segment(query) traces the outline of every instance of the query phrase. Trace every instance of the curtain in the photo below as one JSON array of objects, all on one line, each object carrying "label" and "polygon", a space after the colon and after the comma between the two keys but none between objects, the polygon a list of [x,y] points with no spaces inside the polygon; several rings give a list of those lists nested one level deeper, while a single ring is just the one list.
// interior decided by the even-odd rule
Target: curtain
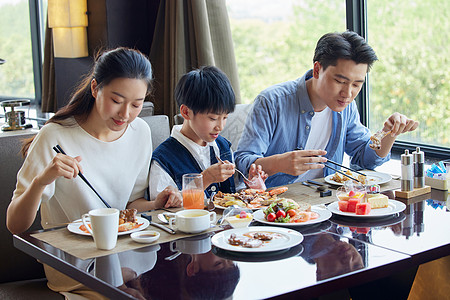
[{"label": "curtain", "polygon": [[44,56],[43,67],[43,80],[42,97],[41,112],[56,112],[57,110],[56,88],[55,77],[54,54],[52,33],[52,29],[47,26],[45,34]]},{"label": "curtain", "polygon": [[161,0],[156,22],[154,35],[149,57],[153,65],[155,82],[154,87],[153,101],[155,106],[155,114],[163,114],[168,115],[173,123],[173,117],[179,111],[173,96],[175,87],[181,76],[193,69],[207,65],[214,65],[226,73],[233,87],[236,97],[236,103],[240,103],[240,91],[236,64],[229,20],[225,0],[185,0],[181,1]]}]

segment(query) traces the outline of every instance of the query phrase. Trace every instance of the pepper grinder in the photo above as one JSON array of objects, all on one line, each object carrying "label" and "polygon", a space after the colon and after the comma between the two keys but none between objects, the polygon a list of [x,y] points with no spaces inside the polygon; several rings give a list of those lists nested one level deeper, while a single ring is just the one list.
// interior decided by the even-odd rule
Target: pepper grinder
[{"label": "pepper grinder", "polygon": [[420,147],[416,147],[416,151],[413,152],[414,175],[414,188],[420,188],[424,187],[425,183],[424,170],[424,152],[420,150]]},{"label": "pepper grinder", "polygon": [[413,157],[409,152],[409,150],[405,150],[405,153],[401,155],[401,191],[412,191],[414,187],[413,172]]}]

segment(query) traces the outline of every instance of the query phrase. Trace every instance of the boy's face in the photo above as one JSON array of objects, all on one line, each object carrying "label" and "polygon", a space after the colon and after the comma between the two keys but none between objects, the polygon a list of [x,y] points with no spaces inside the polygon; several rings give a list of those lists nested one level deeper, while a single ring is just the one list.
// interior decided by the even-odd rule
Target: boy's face
[{"label": "boy's face", "polygon": [[225,126],[228,114],[201,113],[194,114],[192,110],[188,108],[187,114],[188,118],[185,118],[182,131],[185,135],[193,141],[200,145],[205,146],[209,142],[213,142],[218,136]]},{"label": "boy's face", "polygon": [[325,71],[319,62],[315,62],[314,67],[314,77],[317,81],[316,89],[315,92],[317,96],[316,103],[313,104],[315,109],[318,108],[317,111],[321,111],[327,106],[332,110],[336,112],[341,112],[351,103],[361,90],[368,68],[368,64],[358,64],[351,60],[339,59],[336,66],[329,65]]}]

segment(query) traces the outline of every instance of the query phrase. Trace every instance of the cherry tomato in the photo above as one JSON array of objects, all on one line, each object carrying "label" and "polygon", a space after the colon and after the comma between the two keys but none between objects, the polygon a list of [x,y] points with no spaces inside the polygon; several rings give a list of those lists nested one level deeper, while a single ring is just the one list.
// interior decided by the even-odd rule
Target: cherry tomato
[{"label": "cherry tomato", "polygon": [[296,211],[293,209],[291,209],[287,211],[287,213],[291,218],[295,216],[296,215]]},{"label": "cherry tomato", "polygon": [[282,210],[281,209],[276,213],[276,217],[277,219],[280,218],[284,218],[286,217],[286,213]]},{"label": "cherry tomato", "polygon": [[266,219],[270,222],[274,222],[276,218],[276,214],[274,213],[269,213],[266,218],[268,218]]}]

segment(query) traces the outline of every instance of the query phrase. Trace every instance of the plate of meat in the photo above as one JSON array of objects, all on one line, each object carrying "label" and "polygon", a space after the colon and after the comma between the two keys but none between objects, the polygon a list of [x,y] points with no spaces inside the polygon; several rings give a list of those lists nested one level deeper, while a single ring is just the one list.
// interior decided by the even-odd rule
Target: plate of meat
[{"label": "plate of meat", "polygon": [[252,189],[245,189],[240,191],[236,193],[223,193],[219,191],[214,197],[213,201],[216,208],[223,209],[233,205],[236,205],[254,210],[265,208],[274,201],[278,200],[278,195],[279,195],[287,191],[289,189],[284,186],[282,187],[278,187],[267,191]]},{"label": "plate of meat", "polygon": [[303,235],[297,231],[290,229],[278,227],[262,226],[255,226],[253,227],[241,228],[226,230],[218,233],[213,236],[211,240],[213,245],[224,250],[238,252],[267,252],[278,251],[288,249],[297,245],[303,241]]},{"label": "plate of meat", "polygon": [[[149,226],[149,221],[141,217],[136,217],[137,209],[125,209],[120,211],[119,218],[119,222],[118,235],[124,235],[143,230]],[[78,219],[67,225],[67,229],[71,232],[77,234],[89,236],[91,235],[87,230],[81,220],[82,219]],[[87,219],[88,226],[90,226],[89,221]]]}]

